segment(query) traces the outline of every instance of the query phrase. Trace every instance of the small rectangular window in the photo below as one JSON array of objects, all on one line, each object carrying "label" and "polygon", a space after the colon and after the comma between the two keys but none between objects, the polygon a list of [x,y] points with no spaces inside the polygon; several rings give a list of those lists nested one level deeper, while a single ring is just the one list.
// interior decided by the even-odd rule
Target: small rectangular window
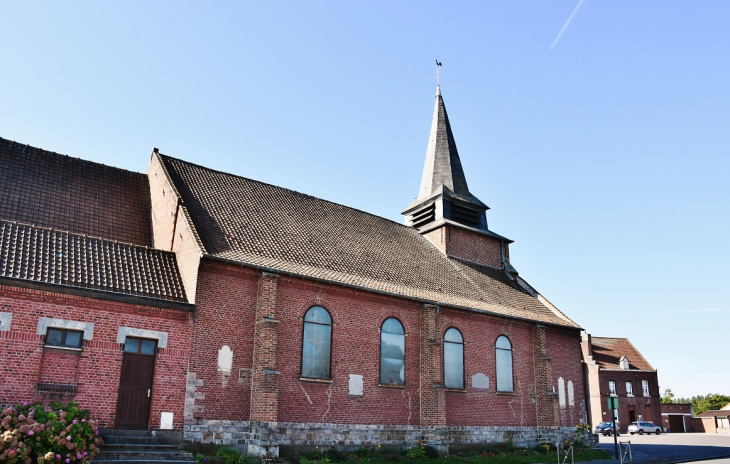
[{"label": "small rectangular window", "polygon": [[48,328],[47,331],[45,341],[45,346],[52,347],[68,348],[81,349],[83,338],[83,332],[56,328]]},{"label": "small rectangular window", "polygon": [[157,340],[147,339],[143,339],[130,337],[126,337],[125,341],[124,350],[127,353],[132,353],[150,355],[154,355],[157,343]]},{"label": "small rectangular window", "polygon": [[643,396],[648,397],[650,396],[649,389],[649,385],[647,380],[643,380],[642,382],[643,392]]},{"label": "small rectangular window", "polygon": [[633,389],[632,382],[628,381],[630,382],[626,382],[626,388],[627,396],[633,396]]},{"label": "small rectangular window", "polygon": [[612,395],[616,395],[616,388],[615,381],[609,381],[609,394]]}]

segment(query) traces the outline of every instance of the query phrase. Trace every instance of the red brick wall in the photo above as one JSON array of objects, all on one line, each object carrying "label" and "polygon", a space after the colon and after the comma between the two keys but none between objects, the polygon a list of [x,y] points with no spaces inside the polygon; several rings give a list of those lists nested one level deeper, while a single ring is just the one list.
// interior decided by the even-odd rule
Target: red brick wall
[{"label": "red brick wall", "polygon": [[[260,274],[247,268],[207,261],[201,263],[201,270],[198,281],[198,301],[196,308],[194,332],[192,336],[189,372],[203,382],[189,399],[193,399],[196,407],[195,417],[216,420],[250,420],[251,380],[257,283]],[[218,351],[226,344],[233,351],[232,368],[229,374],[218,370]]]},{"label": "red brick wall", "polygon": [[[530,401],[531,386],[535,384],[532,354],[532,324],[446,308],[442,308],[439,315],[439,341],[443,342],[444,334],[448,328],[455,327],[461,332],[464,338],[465,378],[465,392],[446,391],[447,425],[465,425],[510,426],[535,425],[535,407]],[[509,338],[513,348],[513,375],[514,395],[496,393],[496,354],[494,345],[499,335],[505,335]],[[472,376],[477,373],[482,373],[489,377],[489,390],[472,389]]]},{"label": "red brick wall", "polygon": [[151,202],[151,212],[154,247],[163,250],[174,251],[188,301],[194,302],[196,298],[198,271],[202,247],[199,243],[199,239],[190,225],[191,221],[186,208],[182,205],[177,192],[172,185],[157,155],[153,154],[147,169],[147,175],[149,179]]},{"label": "red brick wall", "polygon": [[[563,409],[559,407],[559,399],[554,399],[558,405],[558,415],[559,421],[558,425],[566,427],[575,426],[583,420],[581,407],[581,403],[585,400],[585,392],[582,363],[575,361],[581,359],[581,341],[579,332],[548,327],[546,340],[548,354],[551,358],[552,370],[552,383],[558,392],[559,388],[558,380],[561,376],[564,380],[566,405]],[[568,386],[569,381],[573,383],[574,399],[574,406],[569,405]]]},{"label": "red brick wall", "polygon": [[[458,425],[529,426],[535,424],[533,338],[534,324],[483,314],[441,307],[436,321],[436,308],[406,300],[287,276],[267,277],[258,271],[223,263],[205,260],[199,281],[195,332],[193,336],[190,370],[202,384],[196,387],[195,418],[206,420],[273,420],[267,415],[278,405],[278,422],[405,425]],[[300,380],[304,312],[318,304],[328,310],[333,320],[331,382],[318,382]],[[574,383],[575,406],[561,413],[558,425],[575,426],[580,420],[580,402],[584,399],[580,357],[579,335],[577,331],[546,328],[544,350],[553,360],[554,367],[542,391],[560,376]],[[395,317],[403,324],[406,334],[406,388],[379,387],[380,326],[388,317]],[[450,327],[457,327],[465,337],[465,392],[443,392],[443,333]],[[513,344],[515,395],[496,395],[494,342],[501,333],[508,335]],[[233,374],[225,375],[217,371],[217,352],[224,343],[233,350]],[[255,328],[257,307],[263,309],[262,298],[277,302],[275,307],[260,311],[260,316],[272,315],[279,323],[260,323],[260,330],[275,331],[260,340]],[[278,395],[275,401],[269,397],[269,385],[264,384],[261,370],[274,366],[279,373],[276,380]],[[251,372],[255,337],[261,347],[270,348],[269,342],[276,339],[276,350],[262,357],[262,364]],[[349,374],[363,375],[363,396],[350,396],[349,391]],[[471,379],[478,371],[490,377],[490,387],[487,391],[472,389]],[[250,410],[250,405],[261,397],[267,406]],[[549,408],[558,401],[550,398]],[[242,368],[244,379],[237,377]]]},{"label": "red brick wall", "polygon": [[502,267],[502,261],[501,241],[487,236],[466,230],[454,227],[448,227],[447,238],[447,249],[446,253],[450,256],[459,257],[474,262],[494,267]]},{"label": "red brick wall", "polygon": [[47,348],[43,350],[41,365],[41,369],[38,378],[38,383],[76,384],[78,376],[81,352]]},{"label": "red brick wall", "polygon": [[[168,347],[160,349],[156,360],[150,419],[152,428],[159,428],[160,412],[174,412],[175,429],[182,429],[185,387],[192,319],[189,313],[176,310],[163,309],[4,286],[0,286],[0,308],[13,314],[11,330],[0,332],[0,403],[13,404],[36,399],[36,385],[43,381],[67,383],[74,380],[73,368],[77,365],[76,382],[78,394],[74,398],[82,407],[90,410],[103,426],[113,428],[122,359],[122,345],[116,343],[117,331],[120,326],[168,332]],[[94,323],[93,340],[85,340],[80,354],[53,349],[43,349],[43,336],[36,334],[39,317],[48,317]]]},{"label": "red brick wall", "polygon": [[[461,258],[477,263],[494,267],[501,268],[502,264],[502,245],[500,240],[481,234],[449,225],[445,225],[424,234],[424,236],[434,243],[436,246],[450,256]],[[509,260],[508,244],[504,243],[505,261]]]},{"label": "red brick wall", "polygon": [[[419,318],[420,304],[399,299],[281,276],[277,295],[279,327],[279,370],[281,374],[279,382],[279,420],[289,422],[327,422],[347,424],[419,424]],[[303,319],[305,313],[312,305],[321,305],[329,311],[333,320],[333,340],[331,373],[332,383],[315,383],[300,380]],[[378,387],[379,373],[380,329],[384,320],[394,316],[403,324],[406,335],[405,350],[405,388]],[[349,396],[349,374],[363,375],[363,396]]]}]

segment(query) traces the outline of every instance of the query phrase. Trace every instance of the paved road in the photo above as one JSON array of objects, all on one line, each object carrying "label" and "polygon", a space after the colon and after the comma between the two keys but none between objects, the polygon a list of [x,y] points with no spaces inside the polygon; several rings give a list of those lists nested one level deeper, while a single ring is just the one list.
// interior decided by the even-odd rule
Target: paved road
[{"label": "paved road", "polygon": [[[634,463],[641,464],[672,463],[709,460],[720,458],[730,458],[730,435],[721,435],[698,433],[686,434],[676,434],[646,435],[641,436],[637,435],[622,434],[619,438],[619,442],[631,442],[631,446]],[[600,447],[614,456],[614,446],[613,437],[606,437],[600,436]],[[723,462],[715,460],[711,464],[720,464]]]}]

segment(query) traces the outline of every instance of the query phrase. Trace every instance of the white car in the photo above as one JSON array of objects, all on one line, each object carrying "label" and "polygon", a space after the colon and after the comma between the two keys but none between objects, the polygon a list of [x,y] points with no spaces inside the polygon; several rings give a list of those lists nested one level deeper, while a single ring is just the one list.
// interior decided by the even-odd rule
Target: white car
[{"label": "white car", "polygon": [[656,435],[659,435],[661,431],[661,427],[657,426],[650,422],[636,421],[638,422],[632,422],[628,427],[628,432],[632,435],[636,433],[642,435],[645,433],[656,433]]}]

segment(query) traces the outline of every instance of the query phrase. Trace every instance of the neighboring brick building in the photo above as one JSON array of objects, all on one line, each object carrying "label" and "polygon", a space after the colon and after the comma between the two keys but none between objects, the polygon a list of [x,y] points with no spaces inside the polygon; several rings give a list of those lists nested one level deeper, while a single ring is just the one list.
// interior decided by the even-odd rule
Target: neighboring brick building
[{"label": "neighboring brick building", "polygon": [[694,420],[695,429],[699,432],[722,434],[730,434],[730,403],[718,410],[710,410],[696,416]]},{"label": "neighboring brick building", "polygon": [[[78,275],[94,274],[93,291],[69,315],[69,299],[76,298],[77,283],[42,273],[49,286],[34,297],[59,300],[58,306],[22,304],[31,274],[15,272],[9,304],[14,308],[9,332],[0,332],[0,342],[13,347],[17,355],[60,351],[43,346],[43,335],[35,335],[34,344],[14,341],[29,338],[37,316],[94,322],[108,356],[103,363],[80,363],[76,398],[83,399],[93,381],[104,382],[104,399],[94,411],[112,426],[127,426],[114,419],[122,353],[117,326],[145,326],[151,332],[165,332],[178,363],[169,367],[161,347],[156,358],[154,386],[161,370],[168,376],[164,400],[153,393],[150,428],[172,419],[175,430],[183,427],[185,441],[236,445],[255,453],[291,447],[374,444],[404,446],[420,441],[446,447],[512,440],[519,444],[567,436],[586,416],[579,327],[526,282],[509,262],[509,240],[487,229],[486,205],[469,192],[442,98],[438,90],[421,187],[418,196],[404,212],[406,225],[293,191],[185,162],[153,151],[146,176],[134,173],[120,194],[139,201],[134,205],[116,204],[109,198],[76,197],[67,200],[103,217],[84,216],[61,224],[35,222],[71,233],[97,234],[89,259],[70,266]],[[46,375],[45,363],[35,363],[0,387],[5,402],[20,401],[36,390]],[[57,215],[55,209],[67,207],[63,190],[34,202],[26,222]],[[135,261],[104,250],[110,240],[125,240],[148,248],[123,245],[143,255]],[[20,189],[4,200],[16,214],[34,193]],[[99,170],[117,170],[28,148],[46,160],[70,162]],[[72,168],[81,193],[86,177],[94,192],[106,184]],[[19,240],[4,241],[0,259],[18,255]],[[119,269],[98,266],[124,265],[144,262],[115,284]],[[54,249],[45,241],[33,249],[50,250],[43,266],[54,267]],[[110,298],[119,300],[108,315],[93,311]],[[148,236],[141,227],[113,226],[123,216],[135,226],[148,223]],[[85,342],[80,358],[95,356],[95,344]],[[94,379],[94,369],[106,369],[104,379]],[[19,153],[26,149],[9,141],[2,142]],[[62,369],[49,377],[67,375],[69,369]],[[143,282],[123,288],[122,282]],[[44,189],[44,179],[32,187]],[[148,188],[140,197],[140,185]]]},{"label": "neighboring brick building", "polygon": [[[165,428],[182,429],[183,400],[178,386],[186,380],[193,305],[188,304],[173,253],[151,249],[150,195],[146,176],[45,151],[0,139],[0,314],[0,401],[3,405],[36,400],[49,401],[74,399],[92,410],[103,426],[160,427],[163,412],[175,417]],[[119,380],[140,383],[130,388]],[[142,340],[146,349],[139,353]],[[136,342],[137,353],[130,352]],[[134,405],[144,403],[141,409]]]},{"label": "neighboring brick building", "polygon": [[584,333],[582,344],[584,360],[587,367],[589,394],[589,412],[592,425],[611,420],[611,413],[607,401],[609,397],[619,397],[618,419],[621,432],[626,432],[629,424],[634,421],[648,421],[662,426],[661,403],[657,374],[655,370],[627,338],[592,337],[590,334]]},{"label": "neighboring brick building", "polygon": [[678,433],[686,433],[695,432],[694,417],[692,404],[688,403],[671,403],[660,405],[662,420],[661,426],[665,432]]}]

